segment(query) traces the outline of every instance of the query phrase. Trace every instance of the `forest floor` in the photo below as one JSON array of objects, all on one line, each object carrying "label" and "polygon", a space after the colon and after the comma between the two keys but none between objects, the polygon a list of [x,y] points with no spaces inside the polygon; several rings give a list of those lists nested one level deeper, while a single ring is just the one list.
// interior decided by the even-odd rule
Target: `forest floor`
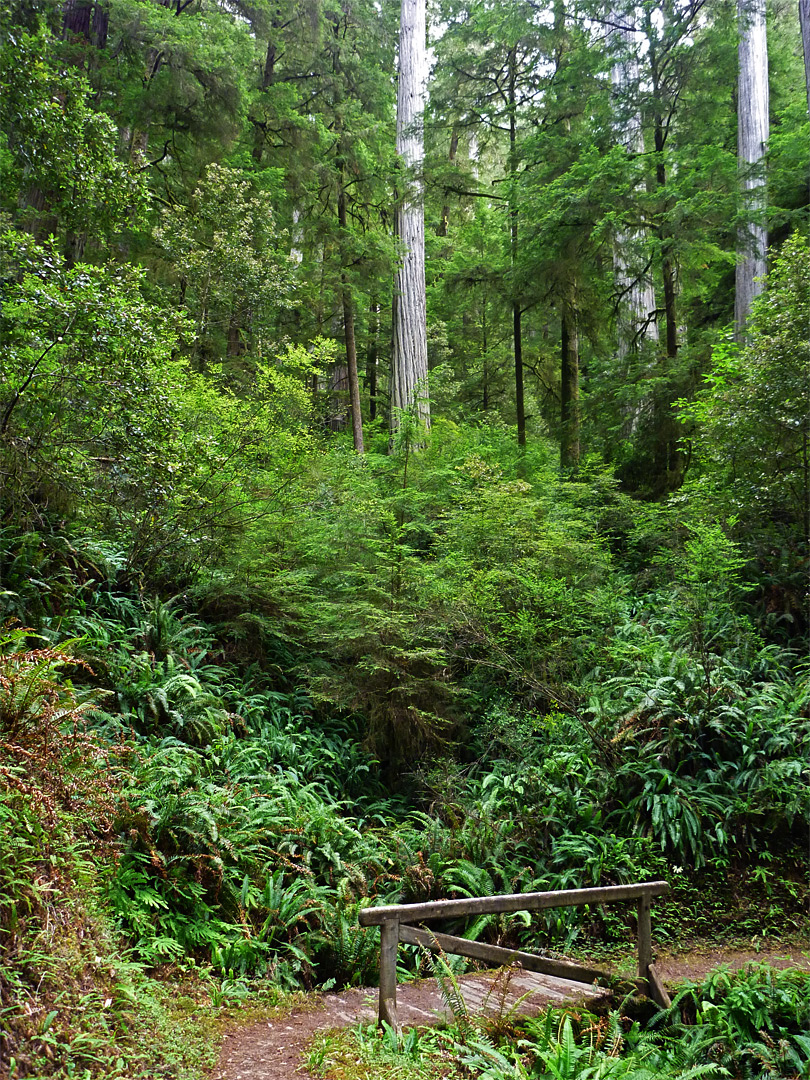
[{"label": "forest floor", "polygon": [[[363,988],[334,993],[314,994],[304,1003],[280,1015],[274,1012],[266,1019],[231,1028],[225,1036],[217,1065],[210,1080],[314,1080],[306,1065],[307,1052],[318,1033],[376,1019],[377,988]],[[810,970],[810,942],[765,943],[758,949],[705,945],[682,951],[659,950],[655,965],[668,987],[684,979],[698,980],[722,963],[735,970],[750,962],[766,962],[777,968],[795,967]],[[580,1003],[600,995],[591,987],[522,973],[508,982],[506,1008],[520,996],[520,1013],[535,1014],[549,1004]],[[427,979],[398,987],[398,1013],[402,1027],[442,1023],[449,1013],[435,980]],[[470,1012],[485,1012],[500,1005],[500,992],[493,973],[474,973],[458,979]]]}]

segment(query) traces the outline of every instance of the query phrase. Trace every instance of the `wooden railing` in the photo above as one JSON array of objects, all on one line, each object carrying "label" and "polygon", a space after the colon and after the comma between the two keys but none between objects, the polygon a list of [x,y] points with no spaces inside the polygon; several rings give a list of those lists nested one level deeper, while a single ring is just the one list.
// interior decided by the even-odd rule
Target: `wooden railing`
[{"label": "wooden railing", "polygon": [[651,899],[668,894],[671,888],[665,880],[616,886],[435,901],[423,903],[365,908],[359,912],[360,926],[380,926],[381,942],[379,997],[379,1023],[397,1027],[396,972],[397,948],[399,941],[422,946],[430,950],[460,955],[498,965],[518,963],[527,970],[582,982],[611,981],[611,976],[589,967],[416,928],[413,924],[436,919],[495,913],[542,910],[551,908],[637,900],[638,987],[662,1007],[670,1007],[670,999],[656,971],[652,950],[651,927]]}]

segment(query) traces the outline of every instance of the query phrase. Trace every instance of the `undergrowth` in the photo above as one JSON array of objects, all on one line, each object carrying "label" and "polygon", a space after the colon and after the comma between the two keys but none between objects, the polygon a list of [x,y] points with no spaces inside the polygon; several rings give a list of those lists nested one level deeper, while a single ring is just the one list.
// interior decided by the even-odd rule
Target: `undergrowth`
[{"label": "undergrowth", "polygon": [[[159,1069],[170,1068],[178,1080],[195,1078],[213,1062],[213,1023],[200,1023],[200,1010],[233,1002],[233,988],[207,966],[155,973],[120,932],[109,906],[107,889],[122,865],[114,825],[126,800],[121,781],[125,747],[105,742],[87,728],[88,705],[60,673],[76,667],[69,642],[56,647],[28,648],[31,632],[11,628],[4,633],[0,661],[0,1074],[11,1078],[58,1076],[88,1078],[98,1076],[154,1077]],[[277,988],[268,985],[266,1002],[278,998]]]},{"label": "undergrowth", "polygon": [[309,1055],[308,1068],[328,1080],[353,1080],[372,1075],[380,1080],[445,1077],[473,1080],[532,1080],[546,1076],[559,1080],[652,1080],[659,1078],[697,1080],[701,1077],[729,1077],[750,1080],[768,1077],[800,1078],[810,1075],[810,972],[776,971],[766,965],[752,965],[736,973],[719,967],[700,983],[684,983],[670,1008],[642,1021],[630,998],[598,1014],[579,1008],[548,1009],[537,1017],[506,1025],[499,1010],[473,1017],[457,1006],[452,988],[444,997],[453,1008],[453,1020],[446,1029],[412,1029],[397,1036],[389,1027],[380,1032],[370,1025],[320,1036]]},{"label": "undergrowth", "polygon": [[[7,612],[32,616],[33,630],[10,622],[0,636],[0,978],[4,1032],[0,1051],[21,1075],[97,1075],[103,1066],[144,1071],[142,1032],[164,1022],[172,1007],[154,973],[171,969],[197,980],[214,1011],[250,999],[262,985],[280,991],[375,982],[379,940],[356,922],[361,905],[669,879],[674,895],[655,907],[655,935],[671,943],[691,934],[760,936],[806,930],[810,685],[805,657],[766,638],[744,597],[741,553],[719,525],[685,524],[655,539],[606,479],[564,483],[540,453],[519,464],[488,434],[450,434],[406,470],[398,455],[359,462],[328,454],[295,488],[314,516],[270,523],[253,585],[244,574],[248,546],[173,597],[135,589],[127,557],[107,541],[0,531]],[[600,906],[452,921],[446,931],[529,950],[625,950],[637,932],[632,909]],[[645,548],[643,573],[611,559],[618,533],[629,551]],[[406,977],[429,970],[419,950],[402,948],[399,962]]]}]

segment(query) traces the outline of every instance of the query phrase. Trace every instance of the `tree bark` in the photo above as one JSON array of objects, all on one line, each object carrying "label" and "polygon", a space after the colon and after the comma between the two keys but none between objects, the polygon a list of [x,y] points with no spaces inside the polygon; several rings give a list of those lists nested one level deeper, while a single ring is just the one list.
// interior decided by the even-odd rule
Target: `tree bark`
[{"label": "tree bark", "polygon": [[484,283],[482,290],[482,355],[483,359],[482,374],[482,409],[485,413],[489,407],[489,390],[488,349],[487,297],[486,283]]},{"label": "tree bark", "polygon": [[232,358],[237,357],[245,353],[246,347],[242,334],[242,319],[241,315],[237,310],[233,309],[230,316],[228,328],[227,339],[226,354],[228,358]]},{"label": "tree bark", "polygon": [[91,2],[84,0],[65,0],[62,10],[62,36],[66,41],[77,40],[100,49],[105,48],[107,39],[109,22],[109,9],[106,4]]},{"label": "tree bark", "polygon": [[[661,268],[663,284],[666,333],[666,356],[673,361],[677,357],[678,345],[677,306],[677,271],[673,256],[673,239],[671,227],[664,212],[662,225],[657,229],[661,250]],[[658,63],[658,58],[651,47],[650,52],[650,61],[655,99],[655,109],[653,121],[653,135],[657,161],[655,169],[656,187],[661,203],[666,207],[667,172],[665,162],[664,153],[667,137],[667,128],[660,96],[661,88],[661,74]]]},{"label": "tree bark", "polygon": [[369,417],[371,421],[375,421],[377,414],[377,398],[378,392],[377,367],[380,314],[380,307],[376,299],[373,299],[370,308],[370,320],[366,362],[366,379],[369,395]]},{"label": "tree bark", "polygon": [[518,442],[519,447],[526,448],[526,439],[524,388],[524,378],[522,348],[522,330],[521,319],[522,315],[519,302],[515,301],[513,305],[513,341],[516,396],[516,411]]},{"label": "tree bark", "polygon": [[427,347],[423,183],[411,174],[420,167],[424,156],[423,117],[425,104],[427,68],[425,0],[401,0],[396,148],[402,168],[402,188],[397,201],[395,228],[404,249],[403,261],[397,272],[395,292],[393,347],[391,377],[391,429],[398,429],[398,412],[414,409],[425,426],[429,426],[430,416],[427,395]]},{"label": "tree bark", "polygon": [[764,170],[764,160],[769,134],[769,114],[768,58],[766,27],[766,0],[738,0],[739,38],[738,55],[738,159],[744,220],[738,231],[735,300],[735,333],[738,340],[742,340],[753,300],[764,290],[762,279],[767,271],[767,227],[763,219],[767,200]]},{"label": "tree bark", "polygon": [[807,101],[808,103],[808,111],[810,114],[810,0],[799,0],[798,7],[803,49]]},{"label": "tree bark", "polygon": [[[109,23],[109,6],[103,2],[87,2],[87,0],[64,0],[62,7],[62,37],[65,42],[76,46],[77,52],[71,61],[80,69],[84,69],[89,77],[95,66],[94,51],[106,48]],[[87,233],[69,230],[65,236],[64,255],[68,266],[72,267],[83,257],[87,240]]]},{"label": "tree bark", "polygon": [[[561,347],[560,370],[561,399],[560,420],[560,464],[563,471],[574,472],[578,469],[580,454],[579,367],[577,293],[578,259],[576,242],[574,238],[568,242],[563,272],[561,311]],[[556,0],[554,10],[554,24],[556,43],[556,53],[555,66],[558,77],[568,63],[568,41],[566,31],[566,12],[563,0]],[[567,134],[571,132],[571,119],[567,115],[563,120]]]}]

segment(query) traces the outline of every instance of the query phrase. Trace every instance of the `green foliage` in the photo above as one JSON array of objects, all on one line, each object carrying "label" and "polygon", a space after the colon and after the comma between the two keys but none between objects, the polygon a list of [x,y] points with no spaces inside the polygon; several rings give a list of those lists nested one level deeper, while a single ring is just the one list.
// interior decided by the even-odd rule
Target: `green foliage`
[{"label": "green foliage", "polygon": [[326,1077],[341,1075],[350,1078],[372,1075],[384,1076],[389,1080],[438,1080],[443,1077],[458,1075],[452,1051],[442,1039],[441,1034],[430,1028],[422,1030],[411,1029],[400,1037],[387,1026],[381,1033],[372,1024],[319,1036],[308,1054],[307,1067],[314,1075]]},{"label": "green foliage", "polygon": [[[151,982],[112,927],[99,893],[99,871],[111,854],[112,825],[118,793],[112,767],[115,751],[85,731],[86,705],[62,675],[77,666],[71,655],[77,643],[63,642],[58,648],[30,648],[31,631],[5,629],[0,637],[0,1002],[4,1030],[0,1043],[0,1071],[13,1077],[83,1076],[153,1076],[156,1058],[172,1062],[178,1076],[192,1077],[206,1059],[208,1048],[172,1008],[161,985]],[[170,1032],[173,1025],[183,1033],[178,1046]]]},{"label": "green foliage", "polygon": [[[734,1075],[757,1076],[805,1076],[810,1070],[810,1046],[806,1034],[810,1020],[810,980],[806,972],[790,970],[778,971],[767,966],[755,964],[735,973],[722,968],[714,971],[702,985],[689,984],[679,992],[669,1013],[658,1021],[663,1024],[672,1023],[681,1039],[684,1052],[691,1060],[700,1060],[705,1054]],[[682,1014],[687,1017],[687,1023],[679,1022]]]},{"label": "green foliage", "polygon": [[[93,93],[86,74],[64,59],[60,45],[43,23],[26,29],[16,18],[11,5],[4,5],[0,92],[0,117],[4,134],[0,146],[0,186],[3,210],[43,241],[51,233],[60,239],[61,253],[72,259],[79,257],[87,244],[91,251],[106,251],[143,225],[148,205],[143,176],[132,165],[119,160],[116,153],[117,135],[115,122],[92,106]],[[8,271],[3,258],[3,276]]]},{"label": "green foliage", "polygon": [[[243,16],[208,4],[183,8],[141,4],[135,0],[122,0],[110,9],[108,52],[116,61],[110,64],[103,52],[93,57],[100,69],[98,79],[106,91],[105,108],[113,114],[122,133],[122,151],[147,175],[158,200],[179,201],[196,185],[202,167],[212,160],[219,160],[233,149],[244,124],[253,81],[250,66],[256,62],[256,42],[251,33],[247,12]],[[147,161],[156,161],[157,168],[147,169]]]},{"label": "green foliage", "polygon": [[807,239],[797,232],[784,244],[769,278],[769,289],[756,304],[748,328],[748,341],[743,348],[725,340],[714,347],[712,369],[693,403],[682,402],[682,416],[697,423],[696,444],[706,464],[696,490],[705,490],[713,502],[733,512],[755,512],[764,522],[795,523],[793,531],[806,546],[810,535],[810,481],[807,470],[808,423],[806,403],[810,389],[810,348],[807,344],[806,326],[810,317],[810,254]]},{"label": "green foliage", "polygon": [[279,306],[285,305],[294,286],[288,255],[281,250],[274,224],[274,193],[255,185],[239,171],[211,164],[186,206],[176,205],[164,209],[153,233],[162,255],[173,271],[173,292],[179,285],[182,301],[195,328],[190,352],[196,365],[203,370],[226,355],[230,360],[224,376],[239,385],[239,369],[256,364],[272,346],[274,323]]},{"label": "green foliage", "polygon": [[541,1076],[564,1080],[654,1080],[659,1077],[686,1080],[715,1077],[804,1076],[807,1069],[808,973],[775,970],[764,965],[753,965],[735,974],[718,968],[701,984],[686,984],[671,1009],[645,1023],[632,1015],[628,1000],[600,1016],[581,1009],[549,1009],[536,1018],[525,1020],[521,1029],[496,1038],[486,1032],[487,1016],[470,1017],[455,979],[447,970],[441,978],[449,983],[446,996],[453,1005],[454,1018],[446,1030],[411,1031],[399,1039],[390,1031],[369,1039],[369,1029],[357,1028],[341,1035],[324,1037],[310,1056],[309,1067],[325,1077],[361,1075],[356,1069],[374,1067],[376,1075],[397,1076],[433,1076],[436,1069],[444,1076],[473,1076],[488,1080],[540,1080]]},{"label": "green foliage", "polygon": [[[384,411],[392,269],[402,255],[392,237],[394,7],[367,2],[339,5],[96,4],[93,35],[66,32],[59,7],[12,3],[4,8],[0,82],[3,312],[0,364],[0,605],[13,624],[0,641],[0,1009],[12,1035],[0,1044],[0,1068],[35,1075],[155,1074],[134,1041],[169,1015],[143,965],[205,970],[202,998],[218,1007],[243,999],[262,978],[278,987],[373,981],[378,939],[356,925],[359,905],[675,877],[679,909],[700,927],[741,892],[746,931],[797,917],[806,889],[796,872],[810,819],[807,630],[807,241],[785,239],[743,347],[716,345],[707,383],[689,400],[729,307],[738,181],[728,97],[738,33],[729,4],[671,18],[654,2],[637,8],[639,74],[607,82],[624,46],[560,3],[549,20],[533,4],[441,4],[425,169],[428,243],[432,432],[401,416],[392,440],[375,421],[364,457],[348,450],[341,393],[344,295],[353,308],[365,410]],[[465,1041],[366,1037],[358,1055],[406,1075],[463,1067],[485,1076],[719,1076],[712,1052],[736,1075],[807,1073],[800,987],[752,974],[686,992],[678,1005],[701,1021],[686,1034],[674,1012],[652,1034],[615,1014],[602,1021],[545,1020],[512,1047],[462,1017]],[[806,120],[795,51],[795,15],[773,12],[772,240],[806,217]],[[632,914],[608,908],[458,920],[454,932],[529,948],[623,943],[634,934]],[[575,479],[559,475],[560,334],[577,330],[582,380],[582,461]],[[660,341],[629,341],[621,328],[626,284],[648,276],[659,292]],[[631,502],[603,462],[612,462],[626,487],[658,496],[680,483],[687,460],[670,405],[678,395],[694,453],[691,485],[658,508]],[[513,446],[513,306],[522,316],[529,447]],[[639,125],[639,145],[623,146],[618,131]],[[682,932],[665,907],[663,930]],[[421,1067],[420,1046],[440,1063]],[[402,950],[410,970],[425,958]]]},{"label": "green foliage", "polygon": [[165,468],[158,468],[164,433],[177,411],[170,392],[177,387],[169,361],[177,330],[174,318],[144,302],[140,293],[141,273],[131,268],[114,269],[81,264],[70,267],[51,245],[39,246],[6,227],[2,234],[2,271],[7,283],[2,325],[5,344],[2,363],[3,392],[0,431],[4,493],[7,509],[15,522],[41,526],[47,519],[47,511],[93,520],[93,506],[111,499],[130,506],[151,498]]},{"label": "green foliage", "polygon": [[193,376],[173,354],[182,320],[143,301],[140,290],[143,275],[135,270],[67,264],[51,247],[40,247],[8,230],[3,233],[4,273],[10,278],[3,314],[6,347],[2,362],[4,393],[0,406],[0,460],[7,511],[18,525],[46,528],[56,515],[124,543],[130,564],[155,576],[168,571],[176,580],[216,555],[220,538],[267,515],[296,470],[298,457],[310,441],[302,423],[309,411],[297,378],[305,362],[294,350],[256,377],[263,398],[249,405]]}]

